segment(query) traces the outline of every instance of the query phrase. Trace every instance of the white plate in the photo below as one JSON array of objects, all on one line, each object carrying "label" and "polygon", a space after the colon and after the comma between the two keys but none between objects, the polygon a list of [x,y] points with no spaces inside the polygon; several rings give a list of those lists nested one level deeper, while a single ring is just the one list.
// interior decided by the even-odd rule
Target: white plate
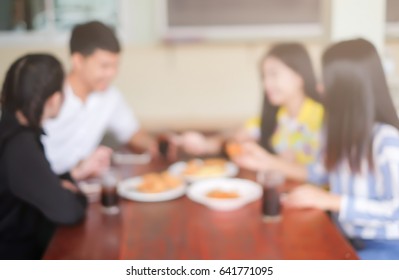
[{"label": "white plate", "polygon": [[206,179],[217,178],[229,177],[233,177],[237,175],[239,170],[237,166],[234,163],[230,162],[226,162],[225,168],[225,172],[224,173],[212,176],[197,176],[193,175],[189,176],[187,175],[183,175],[184,170],[186,169],[187,163],[185,162],[177,162],[173,164],[168,168],[169,173],[175,176],[181,177],[181,176],[185,178],[188,182],[193,182]]},{"label": "white plate", "polygon": [[[228,211],[237,209],[245,205],[258,199],[262,196],[262,187],[258,184],[252,181],[242,179],[222,178],[217,179],[211,179],[193,183],[187,191],[187,196],[192,200],[215,210],[224,211]],[[226,191],[235,191],[239,194],[239,198],[210,198],[206,195],[211,191],[216,189]]]},{"label": "white plate", "polygon": [[112,159],[114,163],[123,165],[124,164],[128,165],[131,164],[146,164],[150,162],[151,160],[151,155],[148,153],[138,154],[128,153],[118,152],[114,152],[112,156]]},{"label": "white plate", "polygon": [[162,192],[156,193],[145,193],[137,191],[137,187],[141,184],[142,180],[142,176],[128,179],[123,181],[118,184],[118,194],[122,197],[132,200],[146,202],[155,202],[171,200],[183,196],[185,193],[185,184],[182,185],[173,189]]}]

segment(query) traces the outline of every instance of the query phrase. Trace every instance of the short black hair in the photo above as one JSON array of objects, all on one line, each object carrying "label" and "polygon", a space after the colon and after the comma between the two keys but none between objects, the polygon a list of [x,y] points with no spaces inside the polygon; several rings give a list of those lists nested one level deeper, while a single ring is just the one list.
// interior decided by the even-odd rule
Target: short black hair
[{"label": "short black hair", "polygon": [[113,53],[119,53],[121,49],[119,42],[112,28],[98,21],[92,21],[86,23],[77,25],[73,28],[71,37],[70,42],[70,54],[79,53],[85,56],[88,56],[95,52],[96,49],[100,49],[112,52]]}]

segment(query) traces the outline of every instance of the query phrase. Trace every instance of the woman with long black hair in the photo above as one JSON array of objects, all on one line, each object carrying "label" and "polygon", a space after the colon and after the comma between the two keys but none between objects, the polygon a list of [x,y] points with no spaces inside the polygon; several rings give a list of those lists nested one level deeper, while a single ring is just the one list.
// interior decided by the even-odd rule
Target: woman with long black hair
[{"label": "woman with long black hair", "polygon": [[[330,193],[312,185],[305,185],[297,188],[283,201],[287,207],[313,207],[332,211],[347,237],[356,241],[359,256],[363,259],[399,259],[399,121],[389,93],[381,62],[375,47],[366,40],[358,39],[334,44],[326,50],[323,56],[323,76],[325,91],[325,146],[318,163],[309,166],[307,170],[302,170],[302,177],[313,183],[329,183]],[[286,166],[282,169],[285,173],[300,175],[301,171],[292,172],[295,168]]]},{"label": "woman with long black hair", "polygon": [[52,171],[48,162],[45,157],[40,139],[43,121],[54,117],[58,114],[63,98],[61,91],[64,78],[64,73],[60,62],[52,56],[44,54],[30,54],[22,57],[15,61],[8,70],[1,92],[0,151],[0,259],[35,259],[40,258],[51,236],[56,224],[73,224],[78,222],[85,216],[86,200],[83,194],[74,186],[73,182],[59,179]]},{"label": "woman with long black hair", "polygon": [[240,166],[248,169],[257,170],[260,166],[257,155],[257,150],[264,150],[276,155],[288,161],[298,163],[302,165],[312,162],[315,158],[319,151],[321,130],[323,119],[323,108],[320,102],[320,96],[316,90],[317,86],[314,72],[309,54],[303,45],[299,43],[279,43],[268,50],[260,61],[260,74],[262,83],[263,95],[262,111],[260,117],[249,120],[245,127],[235,132],[230,132],[206,138],[201,134],[194,132],[183,133],[177,141],[188,154],[198,155],[215,154],[221,151],[226,140],[234,140],[242,143],[247,142],[243,146],[243,152],[240,157],[234,159]]}]

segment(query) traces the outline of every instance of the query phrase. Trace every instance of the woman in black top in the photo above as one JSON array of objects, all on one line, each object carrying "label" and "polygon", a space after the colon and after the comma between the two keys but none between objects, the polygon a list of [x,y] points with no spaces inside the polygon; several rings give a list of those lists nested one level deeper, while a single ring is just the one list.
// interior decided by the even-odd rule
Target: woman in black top
[{"label": "woman in black top", "polygon": [[62,95],[61,91],[64,75],[61,65],[53,56],[42,54],[24,56],[14,62],[8,71],[4,82],[1,95],[0,146],[0,259],[33,259],[40,258],[56,224],[70,225],[79,222],[85,216],[86,199],[70,181],[62,180],[53,173],[48,162],[45,157],[43,147],[40,141],[42,122],[46,119],[54,117],[58,114],[62,101]]}]

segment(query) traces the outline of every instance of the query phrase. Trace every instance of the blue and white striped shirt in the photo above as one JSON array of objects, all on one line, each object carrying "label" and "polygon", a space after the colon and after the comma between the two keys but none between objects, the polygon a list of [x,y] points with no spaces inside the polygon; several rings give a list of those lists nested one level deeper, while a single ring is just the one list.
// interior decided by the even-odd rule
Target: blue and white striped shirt
[{"label": "blue and white striped shirt", "polygon": [[333,172],[327,173],[321,160],[308,167],[308,180],[313,183],[321,185],[328,183],[332,193],[340,195],[342,198],[340,210],[337,217],[340,225],[348,237],[357,237],[365,239],[399,239],[399,131],[392,126],[385,124],[376,124],[374,128],[373,149],[374,170],[371,170],[365,158],[361,166],[361,173],[355,174],[351,171],[347,162],[342,162]]}]

